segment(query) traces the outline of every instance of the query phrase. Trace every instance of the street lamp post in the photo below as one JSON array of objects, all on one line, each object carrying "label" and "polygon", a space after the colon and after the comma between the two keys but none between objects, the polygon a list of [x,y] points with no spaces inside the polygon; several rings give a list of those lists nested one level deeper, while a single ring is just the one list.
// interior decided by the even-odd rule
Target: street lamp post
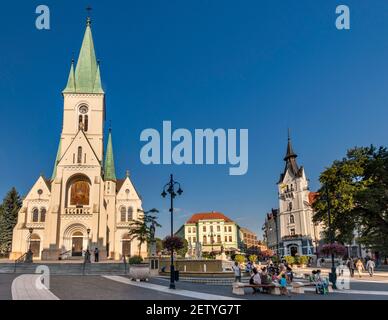
[{"label": "street lamp post", "polygon": [[29,228],[29,248],[26,254],[25,261],[25,262],[32,263],[33,261],[33,255],[32,248],[31,244],[32,246],[32,240],[31,242],[32,238],[33,228]]},{"label": "street lamp post", "polygon": [[276,238],[276,253],[279,258],[280,258],[279,251],[279,242],[278,227],[278,223],[277,219],[278,215],[278,210],[276,209],[272,209],[272,214],[275,220],[275,224]]},{"label": "street lamp post", "polygon": [[87,248],[89,251],[90,243],[90,235],[89,237],[91,229],[89,227],[87,230],[87,241],[88,239],[87,244]]},{"label": "street lamp post", "polygon": [[29,251],[31,251],[31,242],[33,230],[33,228],[29,228]]},{"label": "street lamp post", "polygon": [[[167,195],[167,193],[170,194],[170,210],[169,210],[171,214],[171,237],[173,237],[174,236],[173,231],[173,201],[177,194],[180,195],[183,193],[182,188],[181,190],[180,184],[173,179],[173,175],[171,173],[170,177],[170,181],[163,187],[162,197],[165,198]],[[175,277],[174,262],[174,258],[173,256],[174,252],[174,248],[171,248],[170,272],[170,284],[169,288],[171,289],[175,289]],[[178,189],[175,193],[175,186],[178,186]]]},{"label": "street lamp post", "polygon": [[[334,242],[334,230],[332,229],[331,220],[331,206],[330,201],[329,190],[327,186],[326,187],[326,198],[328,209],[328,223],[329,235],[329,239],[331,246]],[[336,278],[337,278],[335,265],[334,256],[334,252],[332,252],[331,255],[331,264],[332,264],[331,268],[331,272],[329,275],[329,279],[332,283],[333,289],[337,289],[336,286]]]}]

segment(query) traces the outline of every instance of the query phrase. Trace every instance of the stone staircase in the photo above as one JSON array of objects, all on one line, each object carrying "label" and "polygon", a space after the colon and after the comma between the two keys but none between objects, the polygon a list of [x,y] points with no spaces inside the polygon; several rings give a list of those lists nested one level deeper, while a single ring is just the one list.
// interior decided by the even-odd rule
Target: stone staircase
[{"label": "stone staircase", "polygon": [[0,263],[0,274],[8,273],[17,274],[31,274],[35,273],[36,268],[40,265],[44,265],[49,267],[50,274],[55,275],[124,275],[128,273],[128,265],[125,271],[124,263],[88,263],[84,265],[84,263],[44,263],[35,262],[31,264],[27,263],[20,263],[16,264],[16,269],[14,263]]}]

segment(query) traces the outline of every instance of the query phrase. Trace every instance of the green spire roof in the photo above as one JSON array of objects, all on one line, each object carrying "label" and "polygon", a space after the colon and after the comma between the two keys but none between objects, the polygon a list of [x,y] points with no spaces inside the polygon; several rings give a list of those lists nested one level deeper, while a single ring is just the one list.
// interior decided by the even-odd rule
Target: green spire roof
[{"label": "green spire roof", "polygon": [[58,149],[55,162],[53,171],[52,175],[51,180],[54,180],[56,176],[57,170],[57,165],[60,159],[61,153],[61,139],[60,139],[58,147]]},{"label": "green spire roof", "polygon": [[70,72],[68,83],[66,87],[63,92],[66,93],[104,93],[101,84],[100,73],[99,66],[97,62],[95,53],[93,39],[91,29],[91,22],[90,18],[87,18],[87,23],[85,32],[84,36],[75,71],[72,64]]},{"label": "green spire roof", "polygon": [[104,179],[105,181],[110,180],[116,180],[115,170],[114,161],[113,150],[112,143],[111,130],[109,130],[107,147],[104,165]]},{"label": "green spire roof", "polygon": [[69,73],[67,85],[63,92],[75,92],[76,87],[75,86],[75,82],[74,65],[74,59],[72,59],[70,71]]},{"label": "green spire roof", "polygon": [[103,89],[102,88],[100,74],[100,66],[99,62],[98,62],[96,74],[94,86],[93,93],[104,93]]}]

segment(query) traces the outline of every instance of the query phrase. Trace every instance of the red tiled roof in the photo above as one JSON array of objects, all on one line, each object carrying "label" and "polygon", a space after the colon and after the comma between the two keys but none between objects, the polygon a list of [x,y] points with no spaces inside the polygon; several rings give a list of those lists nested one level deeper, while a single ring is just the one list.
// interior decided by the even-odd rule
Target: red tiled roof
[{"label": "red tiled roof", "polygon": [[226,222],[234,222],[229,218],[227,217],[223,214],[219,212],[210,212],[206,213],[197,213],[192,215],[191,218],[185,223],[196,223],[200,220],[209,220],[218,219],[223,220]]},{"label": "red tiled roof", "polygon": [[308,199],[311,206],[315,201],[319,194],[318,192],[311,192],[308,195]]}]

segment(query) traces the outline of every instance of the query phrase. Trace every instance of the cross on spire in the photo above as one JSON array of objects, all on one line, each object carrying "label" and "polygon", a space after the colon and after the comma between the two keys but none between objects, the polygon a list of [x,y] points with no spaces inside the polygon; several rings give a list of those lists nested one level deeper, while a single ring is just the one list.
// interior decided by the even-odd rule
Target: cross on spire
[{"label": "cross on spire", "polygon": [[87,21],[87,25],[90,25],[91,24],[91,20],[90,16],[91,14],[92,8],[89,4],[86,8],[87,14],[88,12]]}]

